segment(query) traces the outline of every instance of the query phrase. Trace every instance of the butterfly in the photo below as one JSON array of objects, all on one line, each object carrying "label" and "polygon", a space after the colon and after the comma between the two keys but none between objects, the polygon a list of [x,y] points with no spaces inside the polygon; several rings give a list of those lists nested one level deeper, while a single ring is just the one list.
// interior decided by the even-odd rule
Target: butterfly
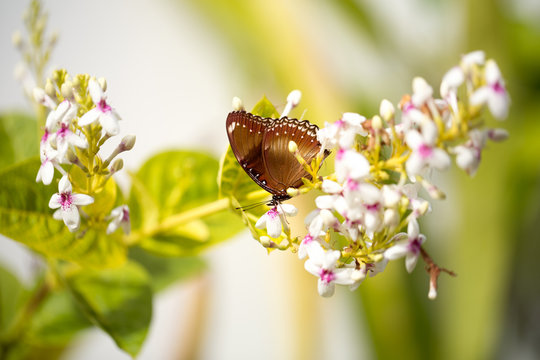
[{"label": "butterfly", "polygon": [[[268,205],[276,205],[291,198],[287,193],[287,188],[298,188],[303,185],[302,178],[312,179],[308,173],[289,150],[289,141],[293,141],[297,144],[299,153],[308,164],[320,153],[321,145],[317,139],[318,127],[306,120],[292,119],[285,117],[279,119],[265,118],[243,111],[234,111],[229,113],[226,122],[227,133],[232,150],[238,162],[248,175],[262,188],[272,194],[272,199]],[[325,150],[324,157],[329,156],[329,151]]]}]

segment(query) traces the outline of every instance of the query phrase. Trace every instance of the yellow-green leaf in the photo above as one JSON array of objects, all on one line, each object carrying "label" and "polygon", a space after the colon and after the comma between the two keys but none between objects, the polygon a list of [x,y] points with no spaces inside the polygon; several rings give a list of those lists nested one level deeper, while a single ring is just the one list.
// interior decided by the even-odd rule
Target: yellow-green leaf
[{"label": "yellow-green leaf", "polygon": [[106,235],[104,229],[91,229],[82,233],[71,233],[62,221],[55,220],[52,216],[54,211],[48,207],[49,200],[57,188],[54,182],[49,187],[35,182],[35,177],[40,165],[39,159],[35,158],[0,171],[0,233],[14,240],[24,244],[47,257],[72,261],[84,266],[88,266],[98,268],[119,266],[125,262],[127,252],[119,233]]}]

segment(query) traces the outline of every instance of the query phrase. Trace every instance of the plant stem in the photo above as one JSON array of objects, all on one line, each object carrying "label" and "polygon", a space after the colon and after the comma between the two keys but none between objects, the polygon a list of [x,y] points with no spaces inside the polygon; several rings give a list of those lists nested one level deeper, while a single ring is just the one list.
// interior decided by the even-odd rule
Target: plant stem
[{"label": "plant stem", "polygon": [[5,338],[0,340],[0,359],[7,358],[8,354],[18,342],[22,336],[26,327],[30,324],[30,320],[32,316],[49,294],[51,289],[47,281],[44,281],[37,289],[28,300],[24,306],[19,312],[13,325]]},{"label": "plant stem", "polygon": [[[141,239],[172,230],[178,226],[200,218],[214,214],[229,208],[231,199],[227,197],[193,208],[177,214],[172,215],[162,220],[159,224],[154,227],[135,232],[125,240],[128,246],[137,244]],[[268,192],[261,190],[248,193],[245,199],[250,200],[268,196]]]}]

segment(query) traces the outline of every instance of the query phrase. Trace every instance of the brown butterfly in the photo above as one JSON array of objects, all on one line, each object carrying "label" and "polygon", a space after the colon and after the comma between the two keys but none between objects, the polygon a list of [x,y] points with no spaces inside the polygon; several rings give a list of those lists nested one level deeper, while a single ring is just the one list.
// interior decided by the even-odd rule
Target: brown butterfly
[{"label": "brown butterfly", "polygon": [[[250,177],[262,188],[272,194],[271,206],[291,198],[287,193],[287,188],[298,188],[303,185],[302,178],[312,178],[289,150],[289,141],[293,141],[297,144],[299,153],[309,165],[320,151],[321,145],[317,139],[318,127],[306,120],[302,121],[285,117],[279,119],[265,118],[243,111],[234,111],[229,113],[226,122],[226,128],[232,150],[238,162]],[[325,150],[324,157],[328,156],[329,151]]]}]

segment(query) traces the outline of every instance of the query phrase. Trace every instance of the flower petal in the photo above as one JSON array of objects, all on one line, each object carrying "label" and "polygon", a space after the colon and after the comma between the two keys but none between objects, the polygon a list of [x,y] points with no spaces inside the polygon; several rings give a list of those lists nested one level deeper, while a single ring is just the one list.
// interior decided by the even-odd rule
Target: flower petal
[{"label": "flower petal", "polygon": [[72,198],[72,204],[77,205],[81,205],[81,206],[90,204],[94,202],[94,201],[93,197],[89,196],[90,195],[74,193],[71,198]]},{"label": "flower petal", "polygon": [[59,195],[61,194],[55,193],[57,194],[53,194],[51,198],[49,203],[49,207],[52,209],[55,209],[60,207],[62,203],[62,197]]},{"label": "flower petal", "polygon": [[118,119],[111,113],[113,112],[110,112],[103,114],[99,117],[99,121],[102,127],[108,135],[109,135],[113,136],[118,134],[119,132],[119,128]]},{"label": "flower petal", "polygon": [[67,176],[68,175],[63,175],[59,182],[59,193],[71,193],[72,191],[72,186]]},{"label": "flower petal", "polygon": [[281,221],[279,216],[277,216],[273,218],[269,216],[266,221],[266,227],[268,235],[272,238],[278,238],[281,234],[282,230],[282,226]]},{"label": "flower petal", "polygon": [[409,273],[412,273],[417,263],[418,259],[418,254],[413,254],[409,253],[406,258],[405,263],[406,268]]},{"label": "flower petal", "polygon": [[88,90],[93,102],[97,105],[101,100],[105,98],[105,96],[103,90],[99,84],[98,82],[93,79],[91,79],[88,84]]},{"label": "flower petal", "polygon": [[79,119],[78,124],[80,126],[85,126],[90,124],[96,121],[100,115],[101,113],[98,108],[93,108],[87,112]]},{"label": "flower petal", "polygon": [[325,297],[329,297],[333,295],[335,291],[335,286],[333,282],[328,283],[320,279],[318,281],[318,291],[319,295]]}]

